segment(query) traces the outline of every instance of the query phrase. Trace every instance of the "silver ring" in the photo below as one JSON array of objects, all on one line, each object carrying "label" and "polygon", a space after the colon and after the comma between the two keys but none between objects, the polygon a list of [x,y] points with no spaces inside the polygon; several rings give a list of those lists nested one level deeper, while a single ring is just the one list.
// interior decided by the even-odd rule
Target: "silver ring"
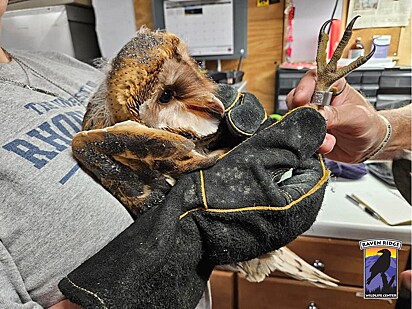
[{"label": "silver ring", "polygon": [[317,105],[324,106],[328,106],[330,105],[333,93],[334,92],[326,91],[315,91],[312,97],[311,103]]}]

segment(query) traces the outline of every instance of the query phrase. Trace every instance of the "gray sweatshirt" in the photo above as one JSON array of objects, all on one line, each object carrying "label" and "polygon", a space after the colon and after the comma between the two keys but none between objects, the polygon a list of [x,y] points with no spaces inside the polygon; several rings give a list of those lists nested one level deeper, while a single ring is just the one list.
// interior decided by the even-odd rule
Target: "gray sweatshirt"
[{"label": "gray sweatshirt", "polygon": [[[64,298],[56,285],[62,278],[99,250],[134,221],[121,204],[88,174],[81,170],[72,156],[70,146],[73,135],[79,131],[87,102],[103,78],[102,73],[85,64],[67,56],[51,52],[45,53],[21,51],[10,52],[44,77],[39,76],[32,70],[22,67],[15,61],[5,64],[0,62],[0,77],[19,82],[51,92],[57,97],[21,87],[14,83],[0,80],[0,112],[1,118],[0,159],[0,309],[23,309],[49,307]],[[196,309],[210,308],[210,292],[208,288]]]},{"label": "gray sweatshirt", "polygon": [[[40,308],[50,306],[63,299],[63,295],[58,291],[57,283],[67,274],[95,253],[132,223],[132,219],[122,205],[87,174],[81,170],[72,156],[70,144],[72,136],[79,131],[87,102],[102,77],[100,72],[85,64],[60,54],[11,51],[11,53],[50,80],[35,75],[32,70],[26,68],[26,74],[16,61],[0,65],[0,77],[17,81],[55,93],[58,97],[23,88],[11,82],[0,81],[0,106],[1,112],[0,159],[0,308]],[[64,90],[52,84],[60,85]]]}]

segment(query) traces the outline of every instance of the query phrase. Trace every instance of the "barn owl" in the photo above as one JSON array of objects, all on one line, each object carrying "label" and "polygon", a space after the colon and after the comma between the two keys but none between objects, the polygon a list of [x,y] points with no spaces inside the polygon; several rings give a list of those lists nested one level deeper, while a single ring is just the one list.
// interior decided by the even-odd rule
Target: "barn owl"
[{"label": "barn owl", "polygon": [[[216,97],[217,85],[202,74],[194,60],[190,57],[185,43],[176,36],[165,32],[153,32],[143,27],[131,41],[124,46],[109,65],[105,81],[89,104],[83,123],[83,130],[74,137],[72,145],[74,154],[85,168],[93,172],[107,189],[113,194],[136,216],[152,205],[161,202],[164,196],[180,175],[189,171],[214,165],[221,151],[211,151],[210,144],[219,139],[221,119],[225,112],[225,105]],[[261,281],[271,272],[277,269],[301,280],[306,280],[315,284],[335,286],[334,279],[326,275],[309,265],[287,248],[282,248],[276,251],[252,260],[228,266],[231,270],[240,271],[251,281]],[[94,158],[102,152],[111,153],[116,161],[124,164],[122,168],[112,162],[101,162]],[[104,142],[115,139],[115,149],[108,149]],[[127,147],[135,147],[132,154]],[[136,151],[142,155],[136,156]]]},{"label": "barn owl", "polygon": [[152,128],[169,130],[194,140],[202,139],[217,132],[220,120],[226,110],[222,103],[215,95],[217,85],[200,73],[196,62],[190,57],[185,44],[176,36],[162,32],[151,32],[146,28],[142,28],[132,40],[123,47],[111,64],[106,81],[89,107],[84,120],[83,130],[87,130],[107,127],[126,120],[131,120]]}]

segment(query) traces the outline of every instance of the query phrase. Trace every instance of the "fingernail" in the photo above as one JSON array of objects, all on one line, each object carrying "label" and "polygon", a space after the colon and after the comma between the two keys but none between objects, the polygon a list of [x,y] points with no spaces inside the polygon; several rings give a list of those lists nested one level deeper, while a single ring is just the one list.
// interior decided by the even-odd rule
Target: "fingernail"
[{"label": "fingernail", "polygon": [[295,97],[296,93],[296,89],[297,91],[296,87],[295,90],[294,88],[291,94],[292,99]]}]

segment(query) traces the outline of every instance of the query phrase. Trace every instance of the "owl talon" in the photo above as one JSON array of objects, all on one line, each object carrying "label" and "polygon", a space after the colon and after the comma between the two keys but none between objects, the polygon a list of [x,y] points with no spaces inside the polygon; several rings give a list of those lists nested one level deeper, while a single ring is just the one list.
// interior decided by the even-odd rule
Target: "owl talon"
[{"label": "owl talon", "polygon": [[361,16],[357,15],[351,20],[346,28],[341,40],[338,45],[329,62],[326,61],[326,49],[329,38],[329,36],[324,29],[334,20],[327,20],[321,27],[319,34],[318,47],[316,60],[317,64],[317,72],[318,78],[316,88],[316,92],[330,92],[333,84],[337,81],[365,63],[371,58],[375,51],[375,47],[374,44],[371,51],[368,55],[359,57],[348,65],[337,69],[337,63],[340,58],[352,35],[352,30],[356,20]]},{"label": "owl talon", "polygon": [[323,70],[327,63],[326,58],[326,52],[327,44],[329,40],[329,36],[326,32],[325,30],[328,25],[334,20],[332,19],[327,21],[321,26],[321,28],[319,34],[318,41],[317,54],[316,59],[318,70]]},{"label": "owl talon", "polygon": [[336,70],[337,63],[338,61],[341,57],[345,48],[347,45],[352,35],[352,31],[354,24],[356,21],[360,16],[358,15],[353,18],[347,26],[341,40],[335,50],[330,60],[328,65],[333,66]]}]

